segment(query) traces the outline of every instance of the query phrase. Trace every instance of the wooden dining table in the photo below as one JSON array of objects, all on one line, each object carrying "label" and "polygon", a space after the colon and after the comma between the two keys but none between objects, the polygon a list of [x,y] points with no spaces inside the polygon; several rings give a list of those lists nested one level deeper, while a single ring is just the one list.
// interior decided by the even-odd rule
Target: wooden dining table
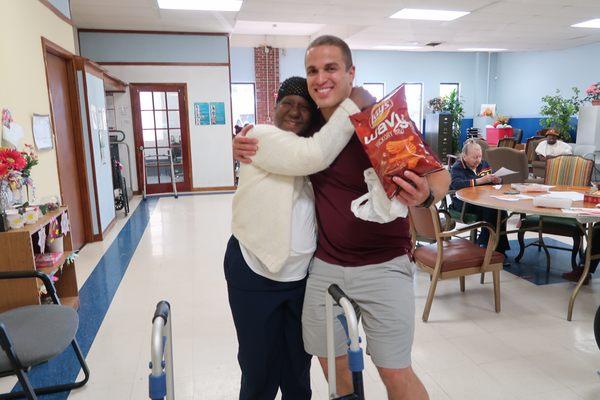
[{"label": "wooden dining table", "polygon": [[[571,322],[575,300],[589,272],[591,260],[600,259],[600,254],[592,256],[592,241],[594,224],[600,221],[600,209],[594,204],[581,201],[573,201],[571,209],[567,210],[556,208],[537,207],[533,205],[533,197],[549,194],[545,192],[524,192],[518,194],[532,197],[513,201],[499,199],[493,196],[503,196],[515,198],[519,195],[508,194],[515,191],[509,184],[499,186],[485,185],[460,189],[455,193],[458,199],[470,204],[498,210],[498,220],[500,220],[500,211],[545,216],[571,218],[575,219],[582,227],[587,243],[585,254],[585,259],[583,272],[570,297],[567,313],[567,320]],[[584,193],[589,191],[591,187],[553,186],[549,193],[565,191]],[[501,224],[496,223],[496,237],[499,237]],[[592,212],[598,212],[595,216]]]}]

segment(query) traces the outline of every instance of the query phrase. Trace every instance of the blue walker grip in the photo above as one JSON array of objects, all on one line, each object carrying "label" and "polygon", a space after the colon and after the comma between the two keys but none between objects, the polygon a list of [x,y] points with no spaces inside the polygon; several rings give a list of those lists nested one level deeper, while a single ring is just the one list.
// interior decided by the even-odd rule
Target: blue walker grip
[{"label": "blue walker grip", "polygon": [[362,348],[357,349],[359,350],[353,351],[348,348],[347,354],[348,352],[348,359],[349,367],[350,371],[355,372],[360,372],[364,370],[364,363],[363,352]]},{"label": "blue walker grip", "polygon": [[165,398],[167,390],[166,389],[166,375],[163,371],[160,376],[156,376],[149,375],[149,395],[150,399],[155,400],[161,400]]}]

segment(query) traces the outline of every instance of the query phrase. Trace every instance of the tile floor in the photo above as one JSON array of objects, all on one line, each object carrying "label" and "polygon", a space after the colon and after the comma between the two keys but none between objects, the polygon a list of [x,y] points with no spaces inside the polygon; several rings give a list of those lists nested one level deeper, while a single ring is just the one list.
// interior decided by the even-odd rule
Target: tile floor
[{"label": "tile floor", "polygon": [[[150,220],[89,352],[87,359],[91,372],[90,381],[85,387],[71,393],[68,399],[148,399],[147,379],[149,372],[151,318],[157,301],[166,298],[172,305],[174,337],[176,398],[180,400],[232,400],[237,398],[239,375],[236,358],[236,337],[229,309],[222,269],[222,259],[229,232],[232,194],[183,196],[178,199],[161,198],[152,212]],[[428,389],[431,399],[458,400],[478,399],[529,400],[600,399],[600,352],[595,343],[592,328],[593,315],[600,301],[600,278],[593,279],[591,285],[583,288],[576,302],[573,322],[566,322],[567,302],[574,284],[562,283],[538,286],[503,271],[501,275],[502,313],[494,314],[491,282],[479,285],[479,277],[467,278],[467,293],[460,293],[457,281],[444,281],[439,284],[428,324],[420,320],[429,283],[428,276],[420,272],[415,280],[417,316],[413,359],[414,368]],[[81,252],[77,265],[79,285],[83,285],[126,221],[121,217],[105,242],[88,245]],[[365,375],[367,399],[386,399],[385,391],[372,364],[367,359]],[[314,399],[327,400],[326,382],[314,361],[312,375]],[[0,382],[0,391],[10,390],[16,380],[4,377]],[[132,209],[140,202],[135,198]]]}]

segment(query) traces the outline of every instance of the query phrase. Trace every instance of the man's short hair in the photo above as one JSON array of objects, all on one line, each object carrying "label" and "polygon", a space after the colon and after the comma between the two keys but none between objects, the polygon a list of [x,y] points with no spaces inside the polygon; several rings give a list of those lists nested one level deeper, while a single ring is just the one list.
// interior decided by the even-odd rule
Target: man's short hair
[{"label": "man's short hair", "polygon": [[309,45],[306,52],[312,48],[320,46],[333,46],[337,47],[341,50],[344,61],[346,65],[346,70],[350,69],[353,66],[352,55],[351,51],[347,43],[342,39],[338,37],[331,35],[322,35],[313,40]]},{"label": "man's short hair", "polygon": [[480,144],[474,139],[469,139],[465,141],[462,148],[462,154],[466,156],[470,148],[476,146],[480,148],[481,148]]}]

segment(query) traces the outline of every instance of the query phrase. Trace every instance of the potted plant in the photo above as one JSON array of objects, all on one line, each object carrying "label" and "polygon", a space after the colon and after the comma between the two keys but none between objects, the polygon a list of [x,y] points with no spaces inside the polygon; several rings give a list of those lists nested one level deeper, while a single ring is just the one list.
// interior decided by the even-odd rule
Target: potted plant
[{"label": "potted plant", "polygon": [[449,112],[452,116],[453,120],[452,127],[452,152],[455,153],[458,151],[458,147],[460,132],[460,125],[461,121],[464,116],[464,112],[461,99],[460,99],[456,90],[453,90],[449,95],[443,98],[443,104],[444,102],[443,110]]},{"label": "potted plant", "polygon": [[540,113],[547,118],[540,120],[541,125],[546,128],[554,127],[559,133],[560,139],[566,142],[572,142],[572,137],[571,133],[574,128],[571,123],[571,118],[578,113],[582,100],[579,99],[580,90],[576,87],[572,87],[573,94],[569,99],[562,96],[559,89],[556,90],[556,94],[544,96],[542,99],[543,104]]}]

